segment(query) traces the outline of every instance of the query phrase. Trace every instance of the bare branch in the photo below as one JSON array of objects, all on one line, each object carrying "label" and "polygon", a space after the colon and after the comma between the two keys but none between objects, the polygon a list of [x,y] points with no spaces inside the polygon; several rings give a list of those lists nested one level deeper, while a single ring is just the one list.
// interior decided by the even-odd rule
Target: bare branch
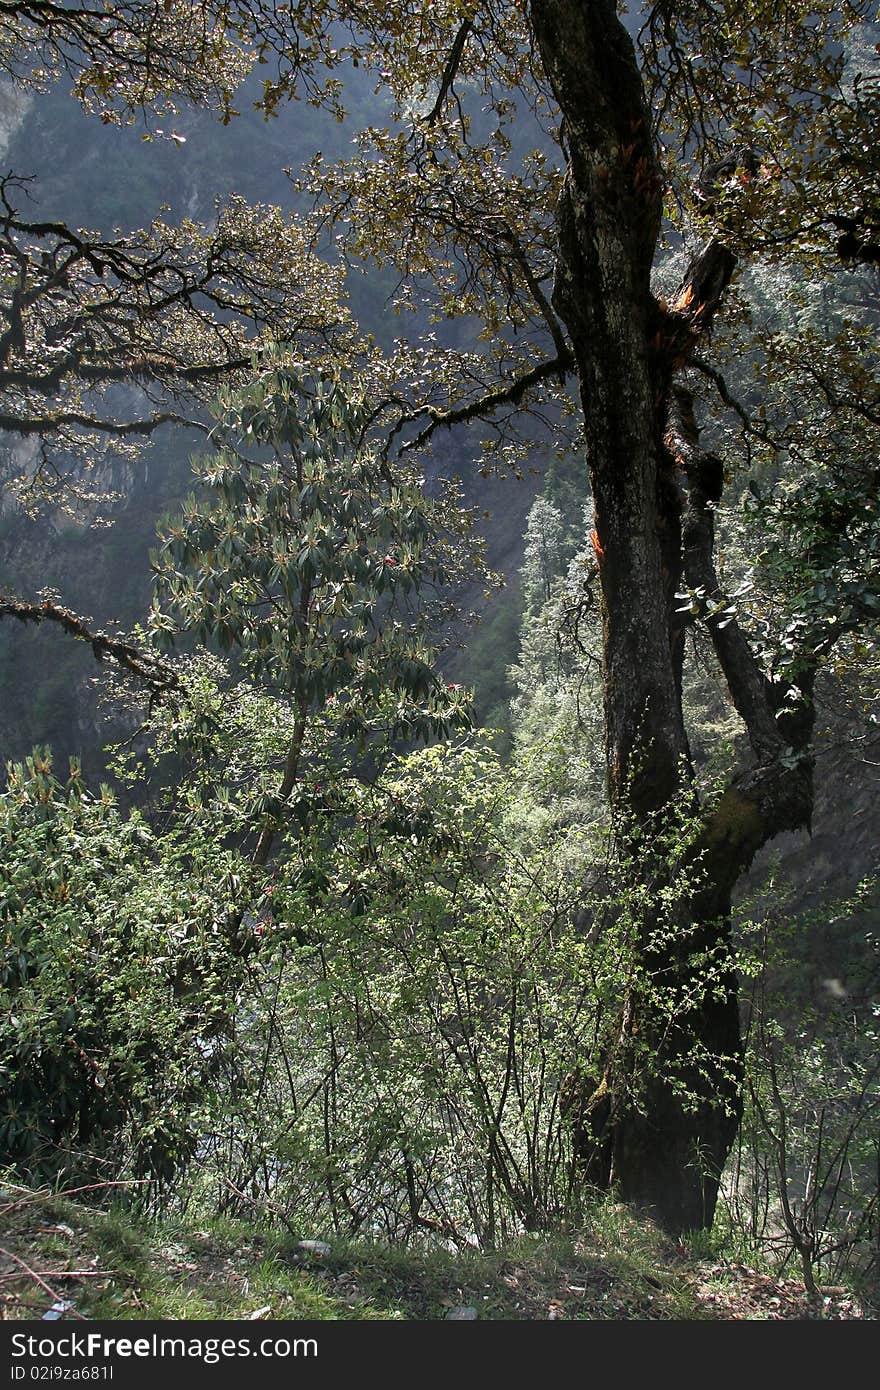
[{"label": "bare branch", "polygon": [[442,75],[437,97],[431,110],[424,119],[427,124],[432,124],[439,118],[447,97],[453,86],[462,58],[467,40],[473,28],[472,20],[466,19],[461,25],[454,40]]},{"label": "bare branch", "polygon": [[544,361],[517,377],[513,381],[461,406],[446,410],[426,405],[401,417],[393,429],[385,446],[386,455],[395,436],[407,425],[425,416],[429,417],[427,425],[413,438],[401,446],[400,454],[423,447],[439,427],[447,428],[490,416],[501,407],[518,404],[528,392],[541,383],[552,378],[562,381],[574,368],[574,357],[566,347],[564,353]]},{"label": "bare branch", "polygon": [[159,699],[182,688],[179,676],[167,663],[149,653],[144,653],[131,644],[98,631],[93,631],[82,617],[48,599],[38,604],[29,603],[12,598],[0,598],[0,618],[11,617],[25,623],[41,624],[45,622],[55,623],[74,638],[89,643],[98,662],[109,658],[121,668],[136,676],[140,682],[150,690],[152,698]]}]

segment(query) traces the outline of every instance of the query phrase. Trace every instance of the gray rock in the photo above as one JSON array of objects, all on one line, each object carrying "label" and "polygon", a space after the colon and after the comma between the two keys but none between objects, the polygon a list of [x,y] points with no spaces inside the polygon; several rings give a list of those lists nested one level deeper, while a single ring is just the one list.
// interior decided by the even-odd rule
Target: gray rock
[{"label": "gray rock", "polygon": [[302,1240],[298,1242],[298,1248],[303,1251],[319,1257],[327,1256],[331,1251],[331,1246],[325,1242],[318,1240]]}]

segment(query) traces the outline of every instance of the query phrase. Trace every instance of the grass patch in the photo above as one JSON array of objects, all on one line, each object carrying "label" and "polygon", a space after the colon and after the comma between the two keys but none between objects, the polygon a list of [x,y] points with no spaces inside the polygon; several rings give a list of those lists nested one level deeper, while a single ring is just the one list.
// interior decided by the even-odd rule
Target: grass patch
[{"label": "grass patch", "polygon": [[304,1248],[288,1233],[250,1221],[183,1219],[148,1221],[120,1205],[103,1210],[48,1191],[34,1192],[11,1184],[0,1188],[0,1315],[5,1320],[38,1319],[57,1300],[73,1305],[68,1317],[114,1320],[352,1320],[435,1320],[453,1317],[486,1320],[669,1320],[864,1316],[851,1299],[841,1297],[831,1306],[810,1306],[796,1280],[779,1280],[701,1250],[670,1242],[651,1224],[606,1200],[581,1230],[551,1237],[524,1237],[499,1252],[454,1251],[437,1246],[397,1247],[376,1243],[330,1239],[327,1253]]}]

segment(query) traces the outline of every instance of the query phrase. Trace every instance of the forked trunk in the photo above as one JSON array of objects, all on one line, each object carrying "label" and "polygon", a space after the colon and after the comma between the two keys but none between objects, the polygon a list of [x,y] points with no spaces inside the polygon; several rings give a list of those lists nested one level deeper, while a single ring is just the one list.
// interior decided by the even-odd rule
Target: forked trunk
[{"label": "forked trunk", "polygon": [[[607,772],[611,809],[625,839],[636,829],[645,844],[678,809],[700,822],[690,868],[699,877],[672,925],[644,921],[636,934],[621,1033],[600,1082],[583,1079],[568,1099],[587,1180],[613,1186],[623,1199],[650,1209],[671,1232],[712,1225],[721,1172],[740,1123],[742,1067],[737,985],[730,949],[730,890],[759,847],[775,833],[808,821],[812,787],[808,759],[791,758],[791,745],[806,746],[779,727],[777,692],[759,670],[736,624],[708,624],[732,697],[748,728],[756,765],[732,783],[716,807],[698,808],[682,707],[682,669],[685,623],[675,596],[687,583],[715,590],[713,517],[723,481],[719,461],[701,450],[689,398],[674,381],[720,301],[736,265],[733,255],[715,240],[695,260],[673,309],[662,308],[650,292],[650,278],[661,222],[662,186],[636,55],[612,0],[531,0],[535,39],[560,108],[568,165],[557,215],[558,255],[553,304],[570,335],[584,409],[586,451],[595,509],[594,545],[601,583]],[[663,873],[632,854],[636,884],[664,888]]]}]

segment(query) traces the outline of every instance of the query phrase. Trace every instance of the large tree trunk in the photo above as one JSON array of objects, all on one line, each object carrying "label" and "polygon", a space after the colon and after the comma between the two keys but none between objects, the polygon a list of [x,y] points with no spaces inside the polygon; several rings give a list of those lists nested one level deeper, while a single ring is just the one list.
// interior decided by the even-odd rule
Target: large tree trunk
[{"label": "large tree trunk", "polygon": [[770,835],[808,820],[811,788],[808,763],[795,764],[776,717],[776,693],[754,662],[738,626],[708,624],[735,702],[749,729],[756,762],[710,810],[697,808],[682,706],[682,667],[685,621],[675,597],[685,583],[697,583],[710,597],[714,587],[712,516],[722,486],[719,462],[701,450],[689,399],[674,381],[729,283],[736,261],[723,245],[712,241],[694,263],[675,307],[666,310],[652,297],[649,280],[661,222],[662,187],[636,55],[612,0],[532,0],[531,15],[536,41],[561,111],[568,164],[557,216],[559,245],[553,303],[569,333],[580,381],[602,600],[606,756],[611,807],[640,884],[663,886],[663,874],[643,851],[675,809],[695,815],[698,828],[690,867],[702,876],[671,924],[645,919],[634,934],[631,988],[621,1010],[622,1028],[600,1084],[584,1083],[577,1134],[589,1179],[613,1185],[624,1200],[649,1208],[673,1232],[712,1224],[720,1175],[739,1123],[742,1060],[736,982],[730,951],[730,895],[736,879]]}]

